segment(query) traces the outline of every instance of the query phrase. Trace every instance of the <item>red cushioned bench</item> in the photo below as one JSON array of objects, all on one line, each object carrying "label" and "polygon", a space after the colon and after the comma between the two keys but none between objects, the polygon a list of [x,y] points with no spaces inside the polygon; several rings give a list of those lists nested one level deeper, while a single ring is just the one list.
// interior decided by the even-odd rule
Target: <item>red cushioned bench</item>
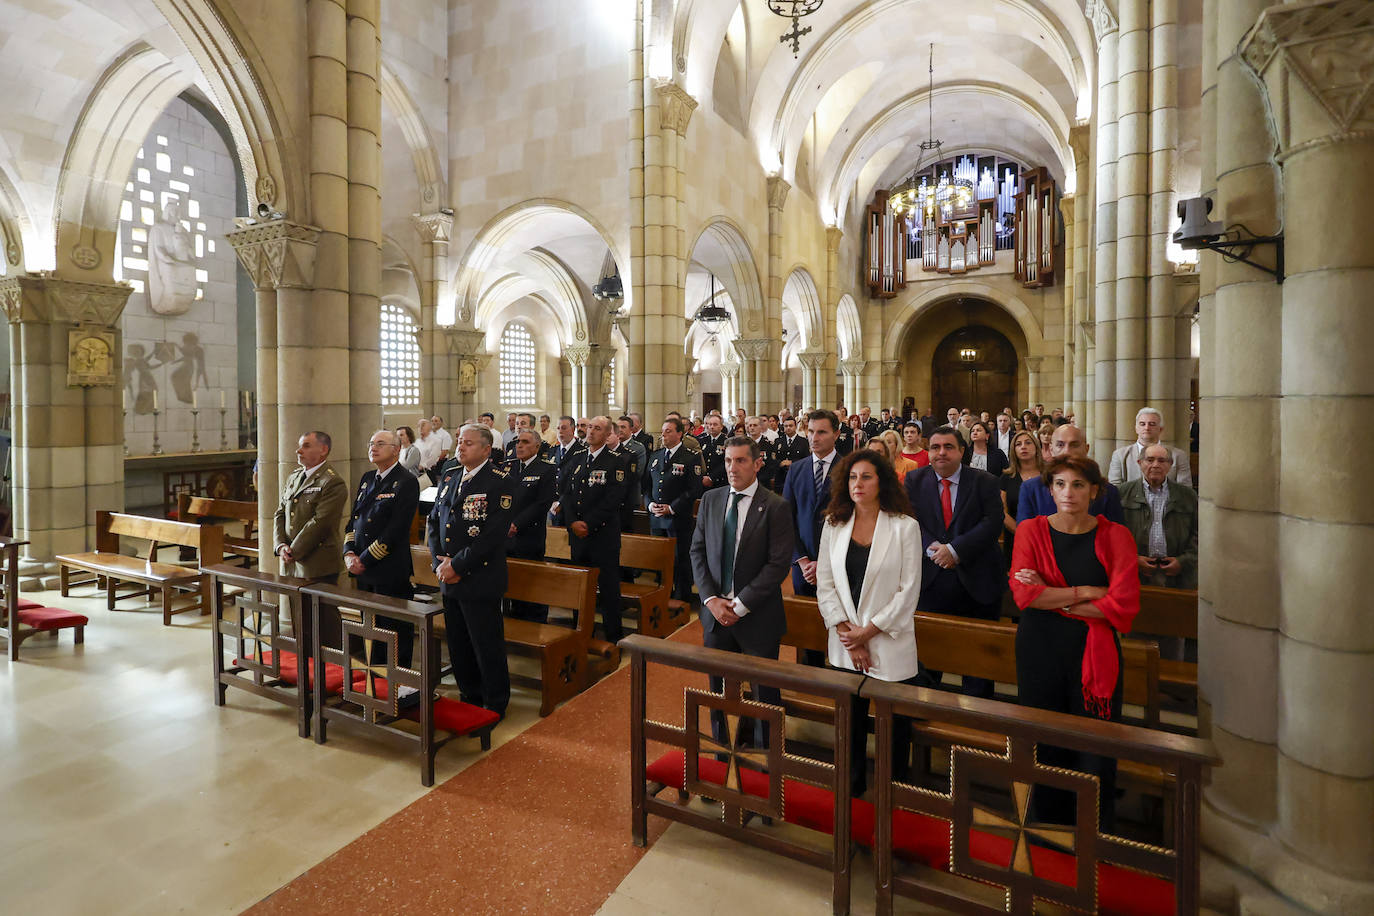
[{"label": "red cushioned bench", "polygon": [[[1173,884],[1163,878],[1106,863],[1098,863],[1098,912],[1112,916],[1167,916],[1176,912]],[[944,872],[950,870],[950,822],[915,812],[899,810],[893,814],[893,851],[905,860]],[[793,780],[783,782],[784,821],[828,834],[834,830],[834,799],[832,791]],[[1071,887],[1075,878],[1074,856],[1049,848],[1031,845],[1030,854],[1035,875]],[[1013,854],[1013,840],[975,829],[970,831],[969,844],[971,857],[999,868],[1009,868]],[[665,753],[646,768],[646,778],[660,786],[684,791],[685,758],[681,750]],[[856,798],[852,800],[851,827],[854,842],[871,849],[875,839],[875,809],[873,803]],[[769,775],[750,769],[740,769],[741,785],[746,793],[764,800],[770,794]],[[701,780],[724,786],[727,765],[705,754],[699,758],[698,771]]]},{"label": "red cushioned bench", "polygon": [[29,542],[0,536],[0,634],[8,640],[10,661],[19,661],[19,648],[25,640],[40,633],[50,632],[55,634],[63,629],[73,629],[75,645],[84,643],[84,628],[90,622],[87,616],[67,610],[45,606],[37,602],[19,597],[18,584],[18,549]]}]

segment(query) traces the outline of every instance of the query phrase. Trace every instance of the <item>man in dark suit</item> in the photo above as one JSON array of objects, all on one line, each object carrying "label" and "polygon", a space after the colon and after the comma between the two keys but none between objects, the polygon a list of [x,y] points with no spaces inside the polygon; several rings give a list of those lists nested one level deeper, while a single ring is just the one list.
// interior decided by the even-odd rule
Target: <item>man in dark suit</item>
[{"label": "man in dark suit", "polygon": [[726,481],[725,477],[724,450],[728,437],[723,430],[723,421],[718,414],[710,414],[705,421],[706,433],[700,441],[701,453],[704,463],[703,487],[707,490],[725,485]]},{"label": "man in dark suit", "polygon": [[[343,561],[348,572],[356,578],[358,590],[408,600],[413,597],[411,578],[413,570],[408,539],[420,497],[417,478],[399,464],[400,442],[396,432],[384,429],[374,432],[368,446],[369,459],[375,467],[363,475],[344,536]],[[414,627],[408,621],[378,615],[378,624],[397,633],[397,663],[402,667],[411,668]],[[385,663],[385,645],[375,643],[370,661],[375,664]]]},{"label": "man in dark suit", "polygon": [[[642,480],[646,469],[648,456],[641,443],[631,435],[632,421],[626,416],[613,421],[608,444],[620,455],[626,474],[626,491],[621,510],[621,531],[629,534],[633,529],[635,511],[643,508]],[[628,581],[633,581],[636,574],[627,569]]]},{"label": "man in dark suit", "polygon": [[[760,658],[777,658],[786,623],[780,586],[789,566],[795,538],[787,505],[780,497],[763,487],[757,477],[763,461],[756,442],[747,438],[731,438],[726,444],[725,457],[728,486],[708,491],[702,498],[697,528],[690,547],[695,584],[702,601],[703,645]],[[780,704],[778,688],[759,686],[755,696],[762,703]],[[712,730],[718,741],[725,737],[724,714],[712,711]],[[755,721],[755,747],[766,747],[768,738],[763,722]],[[711,691],[723,690],[722,678],[711,677]]]},{"label": "man in dark suit", "polygon": [[681,419],[669,417],[661,427],[664,447],[654,452],[647,463],[642,487],[647,495],[651,534],[675,538],[674,598],[690,602],[693,578],[690,555],[691,541],[696,527],[693,512],[696,500],[702,497],[703,462],[700,455],[686,448],[682,442],[685,425]]},{"label": "man in dark suit", "polygon": [[570,458],[577,452],[585,448],[585,443],[576,434],[576,422],[571,416],[561,416],[558,422],[555,442],[550,446],[547,456],[560,469],[560,481],[563,470],[567,465]]},{"label": "man in dark suit", "polygon": [[797,433],[796,420],[789,416],[782,420],[782,429],[775,444],[778,458],[778,473],[775,479],[775,492],[782,493],[792,465],[806,458],[810,453],[810,446],[806,437]]},{"label": "man in dark suit", "polygon": [[[931,465],[908,472],[905,481],[906,492],[920,527],[925,554],[917,610],[993,620],[999,616],[1001,594],[1007,582],[997,541],[1004,519],[998,482],[992,475],[962,464],[964,444],[956,430],[945,425],[932,432],[927,448]],[[984,679],[964,678],[964,694],[991,698],[994,684]],[[942,675],[921,665],[921,677],[938,687]]]},{"label": "man in dark suit", "polygon": [[644,447],[646,456],[652,454],[655,450],[655,444],[653,436],[645,430],[642,415],[637,412],[632,412],[627,415],[631,422],[634,431],[632,437]]},{"label": "man in dark suit", "polygon": [[511,694],[501,604],[507,583],[506,550],[514,502],[508,472],[492,461],[494,435],[485,425],[468,425],[461,428],[455,446],[460,464],[442,480],[429,521],[428,543],[441,587],[450,657],[462,701],[504,714]]},{"label": "man in dark suit", "polygon": [[622,634],[620,600],[620,553],[621,545],[620,512],[627,485],[625,468],[621,458],[606,445],[612,424],[608,417],[598,416],[589,419],[587,427],[587,447],[569,458],[559,481],[559,511],[568,531],[572,563],[598,568],[598,602],[606,639],[611,642],[617,642]]},{"label": "man in dark suit", "polygon": [[[546,527],[549,510],[557,495],[558,467],[539,455],[541,440],[533,429],[520,429],[515,440],[515,462],[508,465],[514,500],[506,550],[507,557],[543,561],[546,551]],[[512,601],[510,605],[511,617],[543,623],[547,622],[548,606]]]},{"label": "man in dark suit", "polygon": [[[824,512],[830,497],[829,475],[840,455],[836,447],[836,439],[840,427],[837,415],[830,410],[816,410],[807,415],[810,443],[810,455],[792,464],[782,494],[790,506],[795,535],[792,563],[792,580],[794,593],[801,596],[816,596],[816,566]],[[824,665],[825,653],[818,650],[799,650],[799,658],[803,663],[819,667]]]},{"label": "man in dark suit", "polygon": [[764,487],[770,490],[774,489],[774,482],[777,476],[778,461],[774,444],[763,434],[767,428],[766,421],[763,417],[751,416],[746,419],[746,435],[757,444],[764,463],[759,471],[758,476]]}]

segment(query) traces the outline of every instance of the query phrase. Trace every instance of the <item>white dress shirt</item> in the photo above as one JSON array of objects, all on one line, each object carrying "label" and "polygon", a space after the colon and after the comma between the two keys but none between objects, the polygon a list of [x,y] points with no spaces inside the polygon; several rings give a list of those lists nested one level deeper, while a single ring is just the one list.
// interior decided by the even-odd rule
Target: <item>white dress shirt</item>
[{"label": "white dress shirt", "polygon": [[441,438],[432,432],[429,434],[421,437],[414,443],[420,452],[420,468],[426,471],[434,469],[442,449]]},{"label": "white dress shirt", "polygon": [[[943,488],[943,480],[947,479],[951,482],[950,491],[952,513],[957,510],[958,504],[959,481],[962,469],[962,464],[956,470],[953,475],[948,478],[943,478],[936,474],[937,490],[937,497],[942,499],[941,492]],[[939,544],[938,542],[933,542],[926,548],[926,555],[932,558]],[[957,563],[959,559],[957,553],[951,544],[945,543],[947,547]]]}]

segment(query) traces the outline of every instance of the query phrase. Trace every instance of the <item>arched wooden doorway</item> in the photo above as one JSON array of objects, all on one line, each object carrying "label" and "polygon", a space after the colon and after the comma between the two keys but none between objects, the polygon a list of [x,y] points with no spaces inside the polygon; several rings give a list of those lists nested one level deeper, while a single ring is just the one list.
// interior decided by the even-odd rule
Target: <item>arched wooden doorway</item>
[{"label": "arched wooden doorway", "polygon": [[1016,407],[1020,402],[1017,397],[1018,362],[1015,347],[1002,333],[983,325],[975,324],[962,327],[947,335],[936,348],[932,361],[932,389],[936,416],[942,417],[949,407],[970,408],[976,416],[983,409],[994,415],[1004,407]]}]

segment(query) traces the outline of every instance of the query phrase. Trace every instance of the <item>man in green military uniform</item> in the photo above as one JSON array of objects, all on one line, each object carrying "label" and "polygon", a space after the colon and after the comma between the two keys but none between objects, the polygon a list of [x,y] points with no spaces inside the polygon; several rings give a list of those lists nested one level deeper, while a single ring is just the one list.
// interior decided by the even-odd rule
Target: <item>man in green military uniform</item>
[{"label": "man in green military uniform", "polygon": [[274,521],[274,553],[280,558],[284,575],[336,584],[343,565],[341,538],[343,514],[348,502],[347,485],[328,462],[332,439],[324,432],[312,431],[301,436],[296,451],[299,467],[290,475],[284,487]]}]

